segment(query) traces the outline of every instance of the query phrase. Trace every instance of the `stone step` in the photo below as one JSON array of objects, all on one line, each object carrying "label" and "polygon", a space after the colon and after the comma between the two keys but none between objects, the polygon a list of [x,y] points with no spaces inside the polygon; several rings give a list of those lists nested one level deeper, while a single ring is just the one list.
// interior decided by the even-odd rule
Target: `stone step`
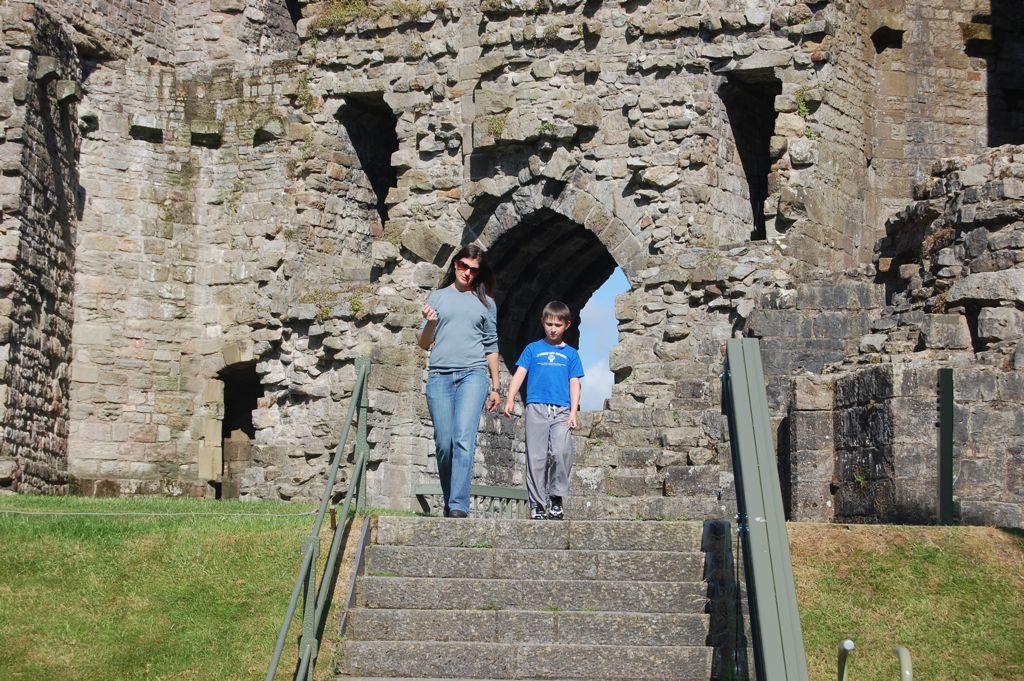
[{"label": "stone step", "polygon": [[419,517],[383,516],[377,520],[375,543],[385,545],[452,546],[457,547],[507,549],[638,550],[683,551],[700,551],[703,523],[692,521],[649,522],[641,521],[629,523],[596,520],[572,521],[497,520],[480,518],[450,519]]},{"label": "stone step", "polygon": [[639,576],[652,581],[694,580],[702,575],[704,556],[700,552],[660,551],[624,551],[509,549],[375,545],[366,550],[366,575],[417,577],[456,577],[482,579],[520,577],[533,579],[592,580],[626,580]]},{"label": "stone step", "polygon": [[682,681],[707,681],[711,671],[711,648],[700,647],[559,645],[420,641],[407,642],[389,641],[349,641],[342,643],[341,672],[357,676],[422,677],[500,679],[663,679]]},{"label": "stone step", "polygon": [[705,519],[730,518],[735,514],[735,503],[725,503],[711,495],[687,496],[654,496],[616,497],[599,494],[581,495],[567,497],[564,506],[566,517],[584,522],[594,519],[639,520],[701,521]]},{"label": "stone step", "polygon": [[355,608],[350,613],[345,635],[352,640],[394,640],[416,641],[420,640],[506,643],[646,646],[703,645],[708,634],[708,614],[596,612],[560,612],[527,610],[505,611],[411,610],[378,610]]},{"label": "stone step", "polygon": [[358,581],[356,603],[363,608],[435,609],[440,605],[452,610],[503,610],[518,609],[571,611],[586,610],[598,611],[700,613],[704,611],[706,600],[706,586],[701,582],[661,582],[569,580],[484,579],[362,576]]}]

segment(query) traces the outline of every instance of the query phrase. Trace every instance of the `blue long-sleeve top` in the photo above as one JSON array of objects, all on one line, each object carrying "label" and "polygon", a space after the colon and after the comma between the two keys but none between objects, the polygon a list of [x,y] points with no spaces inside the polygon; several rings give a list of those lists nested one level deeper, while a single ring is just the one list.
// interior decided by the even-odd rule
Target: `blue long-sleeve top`
[{"label": "blue long-sleeve top", "polygon": [[[429,358],[429,369],[443,372],[487,366],[486,354],[498,352],[496,321],[496,306],[493,300],[488,296],[486,307],[473,291],[461,292],[452,286],[436,290],[428,297],[427,304],[437,311],[438,319],[434,332],[434,341]],[[418,328],[421,333],[426,324],[425,319]]]}]

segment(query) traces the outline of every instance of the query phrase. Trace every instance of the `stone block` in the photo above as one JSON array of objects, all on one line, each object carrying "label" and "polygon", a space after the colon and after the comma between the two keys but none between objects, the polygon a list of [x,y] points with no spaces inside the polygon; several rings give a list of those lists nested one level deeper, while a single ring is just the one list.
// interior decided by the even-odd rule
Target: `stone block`
[{"label": "stone block", "polygon": [[15,461],[12,459],[0,459],[0,483],[6,485],[10,483],[13,479],[15,468]]},{"label": "stone block", "polygon": [[947,295],[947,302],[954,305],[971,302],[994,305],[1004,302],[1008,302],[1017,305],[1024,305],[1024,269],[1019,268],[995,272],[987,272],[973,273],[954,283],[950,288]]},{"label": "stone block", "polygon": [[790,442],[792,451],[831,451],[834,445],[833,440],[834,417],[832,411],[795,411],[790,414]]},{"label": "stone block", "polygon": [[54,88],[55,96],[59,102],[65,102],[71,100],[77,101],[81,99],[81,87],[77,82],[68,80],[60,80],[55,83]]},{"label": "stone block", "polygon": [[998,389],[997,394],[999,399],[1020,404],[1022,409],[1024,406],[1024,388],[1024,372],[1016,371],[998,373],[997,381]]},{"label": "stone block", "polygon": [[714,496],[718,488],[719,478],[717,466],[688,466],[670,466],[665,468],[664,495],[669,496],[686,496],[690,497],[707,496]]},{"label": "stone block", "polygon": [[614,470],[609,472],[605,484],[605,492],[612,496],[624,497],[645,496],[651,495],[662,496],[664,485],[660,477],[653,473],[648,473],[625,470]]},{"label": "stone block", "polygon": [[987,499],[995,499],[1000,497],[1004,484],[1004,475],[1003,462],[995,458],[978,459],[962,458],[957,462],[955,493],[962,498]]},{"label": "stone block", "polygon": [[961,499],[959,505],[959,518],[962,523],[967,524],[987,525],[999,527],[1020,528],[1024,522],[1021,504],[971,499]]},{"label": "stone block", "polygon": [[921,334],[926,348],[933,349],[965,349],[971,347],[971,339],[966,317],[953,314],[936,314],[927,315],[921,324]]},{"label": "stone block", "polygon": [[434,262],[442,258],[442,254],[446,254],[452,247],[445,234],[435,226],[428,224],[416,224],[407,228],[401,235],[402,246],[426,262]]},{"label": "stone block", "polygon": [[911,443],[931,447],[937,440],[937,424],[938,414],[936,397],[934,396],[919,398],[906,397],[893,399],[888,404],[888,410],[891,415],[893,441],[904,444]]},{"label": "stone block", "polygon": [[56,58],[51,56],[42,55],[37,58],[33,76],[35,80],[45,82],[57,77],[59,68],[59,63]]},{"label": "stone block", "polygon": [[222,451],[220,446],[202,446],[198,448],[198,477],[205,480],[218,481],[221,479],[222,462]]},{"label": "stone block", "polygon": [[953,378],[955,399],[966,402],[988,402],[996,399],[998,388],[998,374],[992,371],[982,370],[971,370],[954,370]]},{"label": "stone block", "polygon": [[792,449],[789,458],[789,467],[788,476],[791,483],[811,481],[831,481],[836,469],[836,455],[831,446],[826,450],[800,450]]},{"label": "stone block", "polygon": [[996,342],[1021,338],[1024,334],[1024,312],[1011,307],[985,307],[980,312],[978,318],[978,334],[981,339]]},{"label": "stone block", "polygon": [[833,519],[834,511],[834,504],[829,481],[812,480],[795,482],[791,485],[789,514],[792,521],[815,522],[828,522]]},{"label": "stone block", "polygon": [[882,351],[887,340],[888,336],[884,334],[867,334],[861,337],[858,348],[861,353],[877,353]]},{"label": "stone block", "polygon": [[702,436],[702,429],[698,427],[678,427],[674,428],[666,428],[661,431],[662,444],[666,449],[680,450],[700,445]]}]

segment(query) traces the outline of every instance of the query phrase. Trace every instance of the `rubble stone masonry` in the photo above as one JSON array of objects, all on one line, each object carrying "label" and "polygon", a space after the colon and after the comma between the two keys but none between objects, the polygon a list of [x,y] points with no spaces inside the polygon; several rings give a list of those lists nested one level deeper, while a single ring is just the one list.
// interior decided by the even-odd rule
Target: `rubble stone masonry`
[{"label": "rubble stone masonry", "polygon": [[[882,372],[891,388],[917,361],[955,352],[967,375],[1014,369],[1022,295],[991,297],[1017,271],[1018,147],[988,145],[1019,142],[1021,9],[995,0],[779,0],[770,4],[748,0],[487,0],[476,2],[313,0],[182,0],[4,3],[0,115],[3,127],[3,200],[4,448],[0,453],[0,485],[20,491],[181,494],[303,500],[319,495],[361,355],[371,357],[369,504],[411,508],[416,484],[434,479],[432,431],[422,394],[426,356],[414,343],[420,306],[462,243],[486,247],[497,270],[500,348],[506,368],[539,332],[536,321],[543,303],[557,297],[578,312],[617,266],[631,285],[617,300],[618,342],[608,359],[616,381],[606,409],[587,416],[578,431],[573,513],[620,517],[714,517],[735,512],[720,380],[726,338],[761,337],[774,426],[792,517],[891,518],[923,508],[925,473],[911,481],[902,462],[922,457],[926,441],[896,438],[904,410],[849,398],[843,387]],[[963,519],[1014,524],[1014,454],[974,466],[964,448]],[[485,483],[522,484],[520,421],[487,415],[482,426],[475,479]],[[855,494],[869,450],[883,452],[875,496]],[[998,508],[970,501],[989,484],[1002,484]],[[1011,422],[1020,403],[997,389],[993,397]],[[961,433],[963,443],[989,442],[988,427]],[[990,443],[1020,449],[1012,429]],[[962,392],[964,410],[981,405]]]}]

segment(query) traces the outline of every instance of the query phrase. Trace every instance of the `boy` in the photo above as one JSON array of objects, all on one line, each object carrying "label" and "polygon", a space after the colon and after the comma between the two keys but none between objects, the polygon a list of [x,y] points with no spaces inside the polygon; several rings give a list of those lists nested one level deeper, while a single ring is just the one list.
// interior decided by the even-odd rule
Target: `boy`
[{"label": "boy", "polygon": [[562,502],[569,489],[569,476],[574,456],[571,431],[576,429],[581,390],[580,379],[584,374],[578,352],[563,341],[563,335],[571,324],[571,313],[567,305],[559,301],[551,301],[543,309],[541,319],[545,337],[528,345],[516,363],[518,367],[512,378],[504,408],[504,414],[511,417],[515,396],[528,376],[525,418],[527,485],[532,519],[562,520],[564,516]]}]

